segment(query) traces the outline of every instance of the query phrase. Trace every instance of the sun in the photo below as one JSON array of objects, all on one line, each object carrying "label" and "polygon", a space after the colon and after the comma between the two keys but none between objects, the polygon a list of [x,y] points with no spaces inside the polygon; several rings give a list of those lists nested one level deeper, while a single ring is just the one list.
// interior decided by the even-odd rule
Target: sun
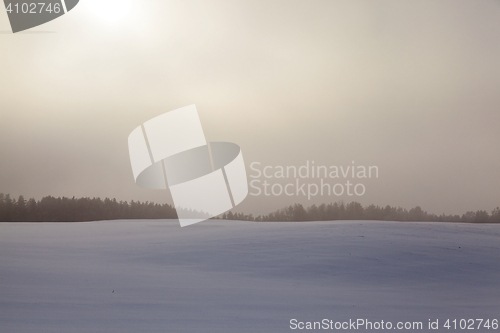
[{"label": "sun", "polygon": [[93,16],[94,16],[104,23],[111,25],[121,24],[126,22],[128,17],[132,14],[132,0],[86,0],[81,4],[85,3],[86,7],[91,11]]}]

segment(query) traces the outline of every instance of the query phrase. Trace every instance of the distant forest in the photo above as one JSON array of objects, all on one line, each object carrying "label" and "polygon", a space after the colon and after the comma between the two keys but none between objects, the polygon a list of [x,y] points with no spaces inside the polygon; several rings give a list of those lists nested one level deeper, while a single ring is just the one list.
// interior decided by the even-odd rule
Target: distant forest
[{"label": "distant forest", "polygon": [[175,209],[169,204],[158,204],[147,202],[130,201],[130,203],[125,201],[117,201],[116,199],[84,198],[66,198],[68,197],[57,198],[50,196],[44,197],[38,201],[32,198],[26,201],[22,195],[16,200],[11,198],[9,194],[4,195],[0,192],[0,221],[4,222],[17,221],[42,222],[71,222],[122,219],[176,219],[177,215]]},{"label": "distant forest", "polygon": [[[99,198],[57,198],[50,196],[45,197],[38,201],[32,198],[27,201],[22,195],[16,200],[7,195],[0,193],[0,222],[66,222],[89,221],[123,219],[177,219],[176,211],[172,205],[147,202],[132,201],[130,202],[107,198],[103,200]],[[214,218],[234,220],[263,221],[316,221],[339,220],[374,220],[397,221],[424,221],[447,222],[500,223],[500,207],[495,208],[490,214],[485,210],[470,211],[462,215],[438,215],[427,213],[418,206],[409,210],[403,208],[387,206],[383,207],[372,205],[364,207],[358,202],[347,203],[337,202],[328,204],[314,205],[305,208],[300,203],[276,211],[267,215],[254,217],[250,214],[228,212]]]}]

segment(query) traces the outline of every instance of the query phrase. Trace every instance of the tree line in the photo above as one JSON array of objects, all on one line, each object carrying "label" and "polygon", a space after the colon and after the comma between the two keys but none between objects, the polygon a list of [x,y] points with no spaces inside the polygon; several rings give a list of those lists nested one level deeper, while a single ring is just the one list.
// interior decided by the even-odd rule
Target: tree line
[{"label": "tree line", "polygon": [[103,220],[124,219],[177,219],[177,214],[173,206],[166,204],[161,205],[156,203],[133,201],[129,202],[106,198],[103,200],[99,198],[77,198],[57,197],[47,196],[38,201],[32,198],[26,201],[22,195],[15,199],[11,198],[9,194],[4,195],[0,192],[0,221],[4,222],[19,221],[42,222],[71,222]]},{"label": "tree line", "polygon": [[399,207],[392,207],[388,205],[383,207],[372,205],[364,207],[359,202],[351,202],[345,205],[342,201],[328,204],[314,205],[305,208],[300,204],[291,205],[287,207],[266,215],[254,217],[250,214],[228,212],[221,215],[220,219],[262,221],[318,221],[341,220],[372,220],[395,221],[463,222],[478,223],[500,223],[500,207],[495,208],[490,214],[485,210],[470,211],[462,215],[447,215],[443,214],[439,215],[428,213],[418,206],[409,210]]},{"label": "tree line", "polygon": [[[69,222],[126,219],[177,219],[177,213],[172,205],[135,201],[119,201],[107,198],[103,200],[99,198],[74,198],[46,196],[37,201],[33,198],[26,200],[22,195],[15,199],[8,194],[0,194],[0,222],[14,222],[18,221],[41,222]],[[467,222],[484,223],[489,222],[500,223],[500,207],[495,208],[490,214],[485,210],[470,211],[462,215],[439,215],[428,213],[418,206],[409,210],[399,207],[369,205],[364,208],[359,202],[351,202],[347,204],[339,202],[329,204],[313,205],[305,208],[300,204],[295,204],[268,214],[255,217],[251,214],[235,213],[230,211],[216,217],[221,219],[259,221],[316,221],[339,220],[376,220],[401,221]]]}]

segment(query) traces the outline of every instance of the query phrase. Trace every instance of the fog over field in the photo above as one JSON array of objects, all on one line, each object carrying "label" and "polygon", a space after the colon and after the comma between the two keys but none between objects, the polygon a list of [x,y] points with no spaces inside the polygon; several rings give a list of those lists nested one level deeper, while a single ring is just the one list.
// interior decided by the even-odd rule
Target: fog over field
[{"label": "fog over field", "polygon": [[375,322],[423,322],[424,332],[429,319],[439,319],[442,326],[445,319],[498,318],[500,313],[500,225],[452,223],[402,223],[369,221],[288,223],[268,223],[211,220],[182,229],[175,220],[128,220],[80,223],[0,223],[0,332],[163,332],[290,332],[290,319],[305,321],[365,319]]},{"label": "fog over field", "polygon": [[[500,0],[209,0],[82,0],[68,13],[29,30],[13,33],[7,12],[0,3],[0,333],[206,333],[286,332],[307,322],[343,323],[359,319],[380,322],[422,323],[421,332],[428,331],[428,322],[438,320],[439,332],[458,332],[444,328],[447,319],[484,320],[492,329],[475,325],[475,332],[496,332],[492,320],[500,320],[500,45]],[[183,229],[177,221],[188,209],[217,217]],[[216,142],[230,142],[232,149],[218,149]],[[30,0],[15,1],[22,12]],[[176,116],[167,112],[194,105]]]},{"label": "fog over field", "polygon": [[[28,31],[12,35],[6,12],[0,9],[0,192],[39,199],[45,196],[96,197],[173,203],[168,191],[152,191],[139,188],[134,184],[126,141],[133,128],[158,115],[188,105],[196,104],[207,141],[234,142],[241,147],[249,176],[257,174],[248,167],[255,161],[264,166],[302,166],[308,162],[328,166],[378,166],[379,177],[361,181],[367,187],[364,196],[286,196],[250,196],[235,210],[249,214],[266,214],[293,203],[310,204],[358,201],[364,205],[399,206],[409,209],[418,205],[431,213],[462,214],[468,211],[491,210],[500,204],[500,157],[498,153],[500,113],[500,0],[339,1],[331,0],[210,0],[82,0],[69,14]],[[270,183],[295,183],[297,179],[272,179]]]}]

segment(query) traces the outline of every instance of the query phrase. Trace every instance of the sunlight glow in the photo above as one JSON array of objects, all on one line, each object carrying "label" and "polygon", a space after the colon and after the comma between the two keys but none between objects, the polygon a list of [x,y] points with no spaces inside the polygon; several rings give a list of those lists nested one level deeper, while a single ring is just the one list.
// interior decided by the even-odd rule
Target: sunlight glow
[{"label": "sunlight glow", "polygon": [[131,15],[132,11],[132,0],[85,0],[87,7],[92,13],[97,18],[104,23],[111,25],[126,24],[127,18]]}]

